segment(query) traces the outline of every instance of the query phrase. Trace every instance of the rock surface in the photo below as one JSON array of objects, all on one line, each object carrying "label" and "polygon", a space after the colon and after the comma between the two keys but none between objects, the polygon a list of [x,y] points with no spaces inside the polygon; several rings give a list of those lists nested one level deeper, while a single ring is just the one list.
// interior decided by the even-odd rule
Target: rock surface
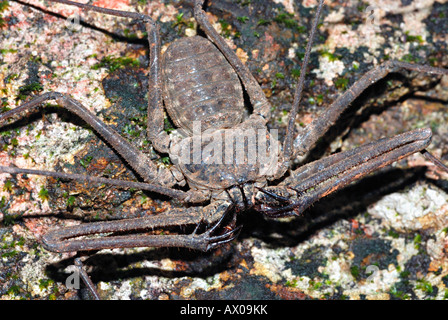
[{"label": "rock surface", "polygon": [[[448,299],[447,177],[417,154],[379,172],[320,202],[298,219],[272,221],[250,212],[242,218],[245,227],[236,241],[212,252],[200,253],[180,249],[152,248],[103,250],[87,257],[85,263],[103,299]],[[81,14],[81,24],[77,23],[78,10],[67,6],[27,0],[28,5],[9,0],[9,6],[2,9],[0,45],[0,94],[2,111],[15,107],[39,93],[50,91],[69,93],[131,141],[148,152],[148,156],[162,166],[169,160],[154,152],[145,135],[148,54],[142,26],[123,19],[91,13]],[[141,216],[169,210],[182,204],[152,194],[106,186],[97,186],[33,176],[23,177],[0,174],[0,299],[72,299],[89,298],[87,290],[75,291],[64,286],[75,254],[57,254],[46,251],[38,243],[48,229],[94,220]],[[381,1],[331,1],[326,7],[311,58],[304,97],[296,128],[301,131],[341,92],[356,81],[364,73],[388,58],[448,68],[448,0]],[[308,31],[317,1],[261,0],[244,1],[216,0],[209,2],[207,10],[214,26],[253,72],[273,106],[270,128],[278,128],[282,139]],[[302,161],[308,161],[339,151],[344,151],[369,141],[419,127],[430,127],[435,134],[429,150],[448,162],[448,128],[447,123],[448,79],[404,72],[389,77],[372,87],[358,99],[340,121]],[[80,119],[52,105],[0,129],[0,164],[47,170],[58,170],[126,179],[137,179],[122,160]],[[192,14],[191,1],[100,0],[91,2],[97,6],[148,13],[160,23],[163,48],[177,38],[198,34]]]}]

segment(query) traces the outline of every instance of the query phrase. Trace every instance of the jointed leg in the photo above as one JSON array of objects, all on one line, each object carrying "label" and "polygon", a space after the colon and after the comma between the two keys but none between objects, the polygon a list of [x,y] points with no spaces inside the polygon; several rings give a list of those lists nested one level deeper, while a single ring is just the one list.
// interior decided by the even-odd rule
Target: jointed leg
[{"label": "jointed leg", "polygon": [[339,117],[348,107],[364,90],[390,73],[402,70],[407,70],[440,75],[448,75],[448,69],[439,68],[423,65],[419,65],[393,60],[384,62],[368,72],[357,81],[345,92],[334,101],[320,116],[307,126],[305,131],[297,136],[294,144],[297,146],[293,157],[303,155],[311,149],[319,138],[323,136],[331,126],[333,126]]},{"label": "jointed leg", "polygon": [[92,294],[95,300],[100,300],[100,297],[93,283],[85,270],[81,261],[80,258],[76,258],[74,262],[80,276],[87,287]]},{"label": "jointed leg", "polygon": [[285,139],[283,145],[283,151],[284,161],[281,166],[278,170],[276,174],[276,179],[282,176],[290,166],[290,161],[292,158],[294,153],[293,144],[295,133],[295,122],[298,112],[299,106],[301,101],[304,84],[305,80],[306,70],[311,51],[315,33],[317,29],[320,14],[324,4],[324,0],[320,0],[318,4],[317,10],[315,16],[311,29],[309,36],[304,58],[302,63],[300,77],[298,81],[294,96],[294,99],[289,116],[286,134]]},{"label": "jointed leg", "polygon": [[253,106],[253,114],[257,116],[265,123],[269,120],[270,114],[271,106],[261,88],[251,73],[247,66],[242,63],[233,50],[229,47],[225,41],[212,26],[203,8],[204,0],[195,0],[194,9],[194,15],[196,20],[203,30],[211,40],[219,49],[226,58],[237,73],[241,80]]},{"label": "jointed leg", "polygon": [[137,171],[146,182],[156,182],[164,186],[173,186],[175,182],[174,178],[170,172],[166,169],[157,167],[146,155],[136,148],[114,130],[105,124],[87,109],[77,101],[70,97],[64,94],[56,92],[48,92],[10,111],[0,114],[0,124],[4,123],[6,120],[16,116],[25,111],[32,110],[48,100],[56,100],[58,104],[77,115],[85,121],[109,143],[128,163],[132,168]]},{"label": "jointed leg", "polygon": [[[125,188],[133,188],[153,192],[173,198],[182,201],[184,201],[193,195],[191,192],[185,192],[180,190],[163,187],[159,185],[153,184],[130,181],[126,180],[114,179],[85,175],[39,170],[20,168],[13,166],[0,166],[0,172],[12,174],[20,174],[48,176],[60,179],[73,180],[80,182],[114,185]],[[194,203],[196,201],[189,201],[190,203]]]},{"label": "jointed leg", "polygon": [[150,65],[148,84],[148,123],[147,132],[149,140],[153,143],[154,148],[159,152],[168,153],[170,139],[168,135],[164,130],[164,119],[162,93],[162,85],[160,57],[160,50],[161,46],[160,41],[159,27],[152,19],[151,17],[143,14],[133,12],[129,12],[99,7],[93,6],[89,4],[84,4],[66,0],[48,0],[52,2],[56,2],[79,7],[85,10],[89,10],[105,14],[122,17],[144,22],[148,35],[148,40],[150,48],[150,56],[149,67]]},{"label": "jointed leg", "polygon": [[[284,181],[285,187],[276,187],[261,189],[258,195],[261,204],[257,209],[271,216],[279,216],[291,214],[299,214],[316,201],[375,170],[385,166],[418,151],[439,167],[448,172],[448,167],[446,166],[424,149],[430,143],[431,129],[413,131],[387,139],[383,139],[349,151],[333,155],[306,165],[300,168]],[[323,2],[321,0],[310,35],[302,70],[290,116],[284,146],[284,162],[277,173],[280,177],[289,166],[289,161],[298,155],[303,155],[311,149],[319,138],[323,136],[350,104],[354,100],[370,85],[385,77],[389,73],[404,69],[414,71],[444,75],[448,75],[448,69],[412,64],[398,61],[387,61],[367,73],[334,102],[320,117],[315,120],[306,128],[305,132],[298,135],[295,142],[296,148],[293,153],[292,139],[294,132],[294,123],[300,101],[306,65],[310,48]],[[266,204],[269,198],[278,202],[275,206],[271,207]],[[298,200],[288,201],[291,192],[296,194]]]}]

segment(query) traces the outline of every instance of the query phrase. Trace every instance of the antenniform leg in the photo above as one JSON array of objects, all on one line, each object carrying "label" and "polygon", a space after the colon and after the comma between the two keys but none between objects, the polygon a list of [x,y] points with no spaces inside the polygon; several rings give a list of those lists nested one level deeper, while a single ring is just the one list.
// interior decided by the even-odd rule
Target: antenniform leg
[{"label": "antenniform leg", "polygon": [[170,171],[162,167],[158,167],[142,152],[135,147],[114,130],[105,124],[80,103],[67,95],[56,92],[48,92],[10,111],[0,114],[0,124],[4,123],[6,120],[16,116],[24,112],[37,108],[45,102],[49,100],[56,100],[59,105],[72,112],[84,120],[109,143],[146,182],[156,182],[164,186],[172,186],[176,183]]},{"label": "antenniform leg", "polygon": [[90,292],[91,292],[95,300],[100,300],[100,297],[92,281],[85,270],[81,260],[80,258],[76,258],[74,261],[79,274],[85,284]]}]

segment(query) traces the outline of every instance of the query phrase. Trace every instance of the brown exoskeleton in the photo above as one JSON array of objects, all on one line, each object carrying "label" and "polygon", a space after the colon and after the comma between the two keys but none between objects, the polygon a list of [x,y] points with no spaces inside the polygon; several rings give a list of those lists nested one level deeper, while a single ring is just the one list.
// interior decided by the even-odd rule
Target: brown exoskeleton
[{"label": "brown exoskeleton", "polygon": [[[56,100],[59,105],[78,115],[108,142],[146,182],[140,183],[10,167],[0,167],[0,171],[15,174],[37,174],[96,183],[106,183],[156,192],[195,206],[143,218],[85,224],[49,232],[43,239],[43,245],[51,251],[62,252],[145,246],[183,247],[201,250],[209,250],[234,239],[240,228],[236,226],[236,213],[253,208],[271,217],[299,215],[314,202],[375,170],[421,150],[437,163],[425,150],[431,139],[431,129],[419,129],[381,140],[307,164],[286,176],[292,160],[310,150],[355,98],[359,96],[367,87],[393,71],[402,69],[446,75],[448,70],[396,61],[387,61],[366,74],[328,107],[321,117],[312,122],[303,133],[295,134],[294,126],[304,84],[305,71],[301,73],[289,119],[286,137],[281,150],[276,149],[276,137],[268,132],[264,133],[264,148],[274,155],[266,161],[249,162],[250,141],[245,139],[242,145],[248,152],[239,159],[236,150],[220,156],[229,158],[217,164],[202,158],[197,163],[195,145],[202,152],[210,141],[233,141],[248,130],[263,129],[268,121],[271,107],[259,85],[246,67],[213,28],[203,10],[203,1],[196,0],[194,10],[196,19],[211,41],[198,37],[175,41],[161,57],[158,27],[150,17],[141,14],[100,8],[63,0],[53,0],[106,14],[135,19],[144,23],[147,27],[150,46],[150,69],[148,119],[148,136],[157,152],[169,154],[176,165],[170,170],[157,166],[145,155],[75,100],[67,95],[55,92],[48,92],[12,110],[0,115],[0,122],[36,107],[49,100]],[[138,234],[154,228],[187,224],[198,225],[205,223],[212,226],[203,233],[158,235]],[[172,138],[163,129],[163,107],[183,134],[180,138]],[[323,1],[320,1],[301,70],[305,70]],[[253,110],[250,116],[244,117],[243,89],[248,94]],[[174,187],[186,183],[191,187],[188,192]],[[79,237],[107,233],[113,234],[89,239]],[[281,181],[279,185],[270,185],[269,181]],[[227,215],[232,215],[229,223],[224,225]],[[196,131],[195,122],[201,125]],[[197,135],[203,139],[197,142]]]}]

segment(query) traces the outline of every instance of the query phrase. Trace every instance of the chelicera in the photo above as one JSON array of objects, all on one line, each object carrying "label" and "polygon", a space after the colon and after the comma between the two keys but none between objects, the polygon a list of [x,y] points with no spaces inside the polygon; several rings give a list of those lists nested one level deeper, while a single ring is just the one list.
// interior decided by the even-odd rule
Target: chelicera
[{"label": "chelicera", "polygon": [[[63,173],[2,166],[0,171],[12,174],[35,174],[95,183],[104,183],[151,191],[176,199],[191,206],[148,217],[91,223],[51,231],[44,236],[42,243],[46,249],[56,252],[68,252],[133,247],[181,247],[207,251],[235,239],[241,227],[236,216],[246,210],[253,209],[273,218],[300,214],[315,202],[374,171],[417,152],[421,152],[442,169],[448,171],[444,165],[425,150],[430,142],[432,133],[430,129],[417,129],[396,136],[375,141],[354,149],[329,156],[291,171],[291,161],[308,152],[347,108],[365,89],[391,72],[407,70],[448,76],[448,70],[444,69],[392,60],[383,63],[367,73],[331,104],[321,116],[308,125],[304,132],[296,134],[295,124],[303,89],[306,72],[302,72],[298,81],[290,114],[285,138],[281,145],[274,134],[265,129],[270,116],[271,105],[254,77],[211,25],[203,8],[204,0],[194,0],[194,17],[208,38],[194,37],[177,40],[161,55],[161,43],[158,26],[149,16],[137,13],[107,9],[65,0],[50,0],[105,14],[133,19],[146,25],[150,47],[150,62],[148,102],[148,136],[157,152],[169,155],[175,165],[170,169],[156,165],[147,156],[66,93],[47,92],[16,108],[0,115],[0,123],[40,106],[46,101],[54,100],[62,107],[76,114],[101,135],[145,182],[135,182]],[[189,234],[147,235],[147,231],[157,227],[196,225],[195,230]],[[324,1],[320,0],[318,5],[301,70],[306,69],[319,17]],[[178,128],[181,136],[171,137],[164,129],[164,108]],[[248,95],[253,110],[250,115],[244,115],[243,91]],[[224,153],[219,154],[217,146],[226,146]],[[187,185],[191,188],[187,192],[176,187]],[[199,227],[203,224],[208,226],[203,232]],[[244,152],[239,154],[237,141]],[[266,155],[261,162],[261,155]]]}]

